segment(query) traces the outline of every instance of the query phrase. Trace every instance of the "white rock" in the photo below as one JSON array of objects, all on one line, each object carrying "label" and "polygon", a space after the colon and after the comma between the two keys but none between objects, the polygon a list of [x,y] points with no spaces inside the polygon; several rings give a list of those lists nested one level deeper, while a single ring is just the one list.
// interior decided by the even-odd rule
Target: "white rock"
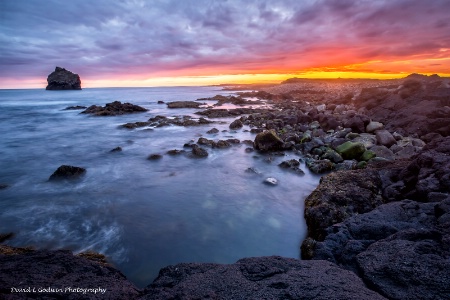
[{"label": "white rock", "polygon": [[265,179],[264,182],[265,184],[272,185],[274,186],[278,184],[278,180],[272,177],[269,177]]},{"label": "white rock", "polygon": [[371,121],[366,127],[366,132],[371,133],[376,131],[377,130],[383,129],[384,126],[383,123]]}]

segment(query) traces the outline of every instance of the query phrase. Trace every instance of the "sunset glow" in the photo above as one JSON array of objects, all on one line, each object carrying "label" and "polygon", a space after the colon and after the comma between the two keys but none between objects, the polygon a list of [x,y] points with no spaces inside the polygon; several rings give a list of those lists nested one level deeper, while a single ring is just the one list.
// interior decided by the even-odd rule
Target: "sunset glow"
[{"label": "sunset glow", "polygon": [[107,1],[64,3],[57,1],[28,1],[22,4],[15,1],[1,1],[0,9],[0,88],[45,88],[47,75],[58,65],[81,75],[82,87],[205,85],[227,83],[279,82],[291,77],[312,78],[375,78],[379,79],[400,78],[412,73],[435,74],[450,77],[450,24],[448,16],[450,2],[445,0],[345,1],[330,0],[314,1],[240,1],[212,2],[206,1],[164,1],[160,2],[132,1],[113,2]]}]

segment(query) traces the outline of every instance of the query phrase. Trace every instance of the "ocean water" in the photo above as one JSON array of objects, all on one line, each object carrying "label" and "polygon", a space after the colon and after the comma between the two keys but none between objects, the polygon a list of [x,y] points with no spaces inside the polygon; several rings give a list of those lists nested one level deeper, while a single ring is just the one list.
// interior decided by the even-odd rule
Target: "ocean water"
[{"label": "ocean water", "polygon": [[[274,255],[299,258],[301,242],[307,233],[303,215],[303,203],[305,198],[317,185],[320,178],[312,174],[302,165],[305,175],[299,176],[279,168],[277,164],[286,159],[299,158],[297,154],[289,152],[270,163],[265,162],[263,153],[245,153],[246,144],[239,144],[227,149],[207,149],[209,156],[204,159],[193,159],[185,155],[171,156],[165,154],[169,149],[183,149],[184,144],[201,136],[214,140],[232,138],[254,140],[255,135],[245,131],[248,127],[232,132],[228,127],[233,118],[213,119],[221,123],[190,127],[173,126],[157,128],[123,129],[120,125],[129,122],[144,121],[154,116],[194,115],[200,109],[170,109],[156,101],[193,100],[218,94],[230,94],[215,87],[168,87],[162,88],[121,88],[87,89],[80,91],[0,90],[0,183],[11,185],[0,191],[0,232],[16,232],[15,238],[7,242],[11,245],[54,249],[63,248],[78,252],[89,250],[101,252],[134,283],[140,287],[146,286],[156,277],[161,267],[182,262],[203,262],[232,263],[243,257]],[[148,108],[149,112],[112,117],[98,117],[80,114],[80,110],[64,110],[67,106],[82,105],[102,105],[116,100],[129,102]],[[49,176],[62,164],[85,167],[88,171],[83,178],[75,182],[48,182]],[[269,186],[262,183],[267,176],[279,179],[279,186]],[[148,154],[163,153],[163,158],[156,161],[147,160]],[[217,134],[206,134],[213,126],[221,131]],[[248,167],[256,168],[261,174],[245,172]],[[122,152],[111,153],[110,149],[121,146]]]}]

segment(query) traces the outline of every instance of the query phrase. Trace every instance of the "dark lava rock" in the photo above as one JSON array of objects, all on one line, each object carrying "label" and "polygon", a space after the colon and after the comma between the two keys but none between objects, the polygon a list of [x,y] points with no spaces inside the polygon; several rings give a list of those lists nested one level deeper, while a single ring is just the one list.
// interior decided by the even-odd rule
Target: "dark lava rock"
[{"label": "dark lava rock", "polygon": [[85,109],[88,107],[84,106],[77,105],[75,106],[70,106],[65,108],[64,110],[78,110]]},{"label": "dark lava rock", "polygon": [[311,159],[307,159],[306,161],[306,165],[313,173],[320,174],[334,170],[335,166],[334,165],[331,161],[327,159],[317,160]]},{"label": "dark lava rock", "polygon": [[199,107],[204,104],[198,102],[192,101],[174,101],[176,102],[171,102],[167,103],[167,107],[170,108],[199,108]]},{"label": "dark lava rock", "polygon": [[185,152],[185,150],[171,149],[173,150],[169,150],[168,149],[167,154],[172,155],[172,156],[181,154]]},{"label": "dark lava rock", "polygon": [[220,140],[216,142],[213,145],[214,148],[225,149],[223,148],[228,148],[232,146],[228,141]]},{"label": "dark lava rock", "polygon": [[54,72],[49,75],[47,79],[48,84],[45,90],[81,90],[81,81],[79,75],[71,72],[65,69],[60,67],[56,67]]},{"label": "dark lava rock", "polygon": [[203,137],[200,137],[197,142],[197,144],[202,145],[213,146],[215,142],[212,140],[207,139]]},{"label": "dark lava rock", "polygon": [[111,150],[109,151],[111,152],[121,152],[122,150],[123,149],[119,146]]},{"label": "dark lava rock", "polygon": [[161,100],[159,100],[158,99],[157,104],[164,104],[165,102]]},{"label": "dark lava rock", "polygon": [[89,107],[81,113],[90,114],[97,116],[111,116],[127,114],[142,112],[148,111],[148,110],[140,106],[129,103],[123,103],[123,104],[119,101],[114,101],[113,103],[108,103],[103,107],[95,105]]},{"label": "dark lava rock", "polygon": [[192,155],[196,157],[206,157],[208,156],[208,152],[204,149],[195,144],[193,145],[192,146]]},{"label": "dark lava rock", "polygon": [[324,239],[326,235],[325,229],[330,226],[340,222],[355,214],[359,214],[367,212],[382,204],[383,200],[381,196],[381,187],[382,183],[379,175],[377,171],[369,169],[364,170],[342,171],[335,172],[322,177],[319,186],[305,199],[305,217],[308,228],[308,236],[320,241]]},{"label": "dark lava rock", "polygon": [[240,140],[236,138],[229,138],[231,139],[227,139],[226,141],[232,144],[240,144]]},{"label": "dark lava rock", "polygon": [[233,121],[229,126],[229,128],[233,130],[242,128],[243,126],[243,124],[241,120],[237,119]]},{"label": "dark lava rock", "polygon": [[213,128],[209,130],[206,132],[209,134],[215,134],[219,132],[220,131],[216,128]]},{"label": "dark lava rock", "polygon": [[261,133],[257,134],[254,141],[254,145],[255,149],[262,151],[275,151],[282,150],[284,142],[280,139],[274,130],[268,130]]},{"label": "dark lava rock", "polygon": [[68,179],[68,180],[77,179],[84,175],[86,173],[86,169],[81,167],[72,166],[66,165],[62,165],[49,177],[49,181],[65,180]]},{"label": "dark lava rock", "polygon": [[162,158],[163,156],[160,154],[151,154],[146,158],[149,160],[158,160]]},{"label": "dark lava rock", "polygon": [[449,258],[450,230],[447,225],[446,231],[442,232],[436,230],[416,229],[411,229],[399,232],[383,240],[374,243],[365,251],[357,256],[358,266],[364,280],[369,286],[390,299],[426,299],[433,300],[450,298],[450,263]]},{"label": "dark lava rock", "polygon": [[[42,250],[14,251],[20,248],[14,248],[3,245],[0,245],[0,298],[3,299],[136,299],[139,294],[138,289],[131,283],[126,278],[121,272],[103,263],[96,262],[79,256],[74,256],[71,251],[67,250],[50,251],[46,250]],[[101,288],[106,290],[103,295],[101,292],[93,293],[92,291],[85,293],[64,291],[66,287],[77,288]],[[34,293],[11,293],[11,287],[21,288],[34,287],[37,291]],[[47,289],[50,287],[55,289],[62,288],[63,292],[37,292],[38,288]],[[6,253],[12,253],[8,256]]]},{"label": "dark lava rock", "polygon": [[297,167],[301,164],[300,163],[299,161],[295,159],[291,159],[291,160],[284,161],[279,164],[280,167],[283,168],[288,168]]},{"label": "dark lava rock", "polygon": [[161,269],[157,279],[145,289],[143,299],[250,299],[343,299],[386,299],[378,294],[368,289],[361,280],[354,273],[339,268],[335,265],[325,261],[302,261],[294,259],[273,256],[271,257],[244,258],[231,265],[185,263],[172,266]]}]

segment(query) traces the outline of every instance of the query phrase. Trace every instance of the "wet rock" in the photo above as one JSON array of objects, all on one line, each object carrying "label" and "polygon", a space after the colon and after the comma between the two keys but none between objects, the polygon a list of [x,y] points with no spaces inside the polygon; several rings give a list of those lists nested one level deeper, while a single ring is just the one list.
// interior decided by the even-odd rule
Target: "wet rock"
[{"label": "wet rock", "polygon": [[357,163],[359,163],[355,160],[344,160],[343,162],[335,164],[335,169],[336,171],[341,170],[351,170],[356,169]]},{"label": "wet rock", "polygon": [[[116,299],[136,299],[139,295],[139,290],[131,283],[126,278],[121,272],[108,265],[79,256],[74,256],[71,251],[67,250],[48,251],[48,250],[30,250],[26,251],[9,251],[10,255],[0,252],[0,265],[2,272],[0,272],[0,298],[5,299],[62,299],[66,298],[75,299],[99,299],[103,298]],[[92,292],[85,293],[64,291],[66,287],[77,288],[99,288],[106,289],[103,294],[98,290],[96,294]],[[36,293],[21,293],[11,294],[11,287],[31,287],[36,289]],[[41,292],[37,293],[38,288],[49,288],[61,288],[64,292]],[[8,246],[0,246],[4,249]]]},{"label": "wet rock", "polygon": [[255,138],[254,144],[254,148],[261,151],[275,151],[282,150],[283,142],[278,136],[274,130],[268,130],[258,134]]},{"label": "wet rock", "polygon": [[261,174],[261,172],[255,168],[254,167],[250,167],[246,169],[245,172],[248,173],[259,174],[257,175]]},{"label": "wet rock", "polygon": [[389,147],[397,143],[396,140],[389,131],[385,130],[379,130],[375,132],[376,136],[376,137],[378,144],[384,146]]},{"label": "wet rock", "polygon": [[65,69],[60,67],[56,67],[54,72],[49,75],[47,79],[48,84],[45,90],[81,90],[81,81],[79,75],[71,72]]},{"label": "wet rock", "polygon": [[[401,159],[406,159],[410,158],[416,154],[416,147],[415,147],[411,145],[407,145],[399,150],[400,151],[395,152],[395,157]],[[392,147],[397,146],[395,145],[390,148],[393,150]]]},{"label": "wet rock", "polygon": [[75,106],[69,106],[64,109],[65,110],[78,110],[85,109],[88,107],[84,106],[77,105]]},{"label": "wet rock", "polygon": [[163,156],[160,154],[151,154],[146,158],[149,160],[158,160],[162,159]]},{"label": "wet rock", "polygon": [[197,144],[202,145],[212,146],[216,143],[212,140],[210,140],[203,137],[200,137],[197,142]]},{"label": "wet rock", "polygon": [[203,158],[208,156],[208,152],[204,149],[200,147],[199,146],[194,144],[193,146],[192,144],[192,152],[191,152],[193,156]]},{"label": "wet rock", "polygon": [[157,104],[164,104],[165,102],[161,100],[159,100],[158,99]]},{"label": "wet rock", "polygon": [[321,158],[323,159],[327,159],[334,163],[341,163],[343,160],[342,156],[338,153],[332,149],[328,148],[327,148],[325,152],[322,154]]},{"label": "wet rock", "polygon": [[145,289],[143,299],[182,299],[186,298],[197,299],[247,299],[251,300],[270,299],[329,299],[331,294],[333,299],[359,300],[364,299],[386,299],[378,294],[368,289],[364,284],[354,273],[341,269],[335,265],[324,261],[304,261],[288,258],[274,256],[270,257],[244,258],[231,265],[186,263],[167,267],[161,270],[157,279]]},{"label": "wet rock", "polygon": [[234,130],[239,129],[243,127],[243,124],[241,120],[237,119],[233,121],[229,126],[230,129]]},{"label": "wet rock", "polygon": [[214,143],[213,146],[214,148],[225,149],[223,148],[228,148],[232,146],[228,141],[220,140],[219,141]]},{"label": "wet rock", "polygon": [[122,150],[123,149],[119,146],[117,147],[113,148],[115,149],[110,150],[110,152],[121,152]]},{"label": "wet rock", "polygon": [[185,150],[171,149],[173,150],[168,150],[166,153],[173,156],[181,154],[185,152]]},{"label": "wet rock", "polygon": [[329,160],[327,159],[317,160],[311,159],[307,159],[306,161],[306,165],[313,173],[320,174],[331,171],[335,168],[334,164]]},{"label": "wet rock", "polygon": [[70,180],[77,179],[84,175],[86,173],[86,169],[85,168],[67,165],[62,165],[49,177],[49,181],[66,180]]},{"label": "wet rock", "polygon": [[179,108],[199,108],[199,107],[204,104],[198,102],[192,101],[173,101],[175,102],[171,102],[167,103],[167,107],[172,109]]},{"label": "wet rock", "polygon": [[254,149],[250,147],[246,147],[248,148],[245,148],[245,152],[248,153],[254,152]]},{"label": "wet rock", "polygon": [[278,180],[272,177],[270,177],[266,178],[263,182],[264,183],[268,185],[269,185],[273,186],[278,185]]},{"label": "wet rock", "polygon": [[231,138],[226,140],[228,143],[235,144],[239,144],[240,142],[240,140],[235,138]]},{"label": "wet rock", "polygon": [[284,161],[279,164],[280,167],[283,168],[288,168],[297,167],[301,164],[300,163],[299,161],[295,159],[291,159],[291,160]]},{"label": "wet rock", "polygon": [[351,142],[349,141],[344,143],[337,147],[336,146],[336,151],[341,155],[343,159],[349,160],[354,159],[359,159],[361,156],[366,150],[366,149],[362,143],[356,142]]},{"label": "wet rock", "polygon": [[216,128],[213,128],[209,130],[206,132],[209,134],[215,134],[219,132],[220,131]]},{"label": "wet rock", "polygon": [[80,113],[87,114],[92,114],[96,116],[111,116],[127,114],[143,112],[148,111],[148,110],[140,106],[129,103],[123,103],[123,104],[119,101],[115,101],[111,103],[107,103],[104,107],[93,105],[89,107],[85,110]]}]

